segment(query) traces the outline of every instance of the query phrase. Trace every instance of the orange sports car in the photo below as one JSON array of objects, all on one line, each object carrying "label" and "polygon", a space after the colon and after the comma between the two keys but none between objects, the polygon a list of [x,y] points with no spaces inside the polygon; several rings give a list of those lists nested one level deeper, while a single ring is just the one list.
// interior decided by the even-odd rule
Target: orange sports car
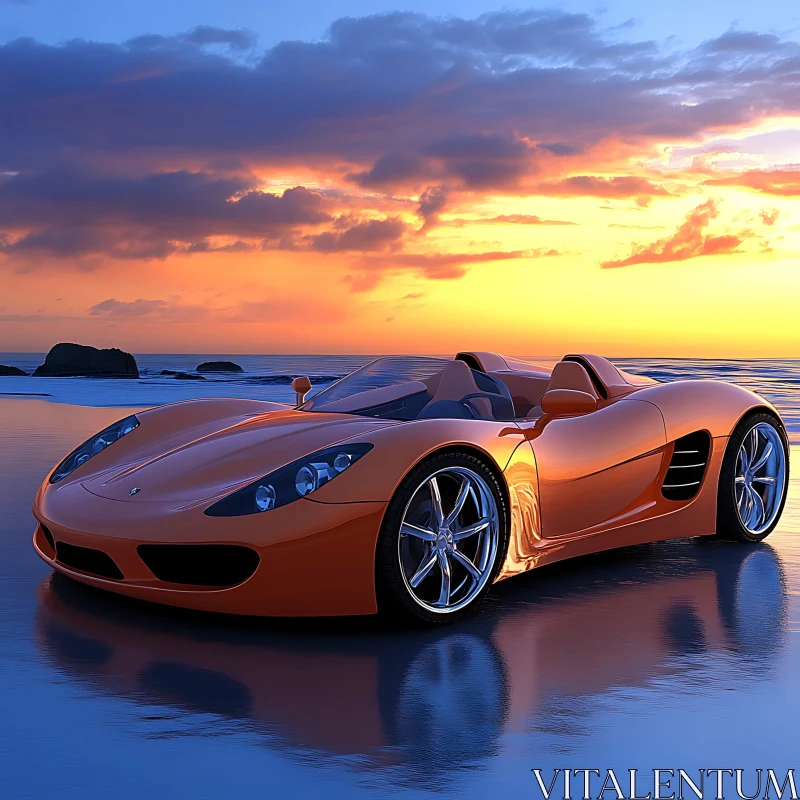
[{"label": "orange sports car", "polygon": [[129,416],[101,432],[66,457],[46,479],[34,502],[36,551],[51,567],[82,582],[137,598],[196,609],[263,616],[313,616],[367,614],[381,610],[415,621],[440,624],[472,611],[496,581],[553,561],[612,548],[679,537],[708,535],[754,542],[764,539],[776,525],[785,501],[788,479],[788,441],[783,423],[771,403],[742,387],[714,381],[659,382],[623,373],[607,360],[594,355],[568,355],[551,370],[493,353],[464,351],[451,360],[411,357],[382,357],[308,398],[309,379],[296,378],[297,406],[238,399],[195,400],[169,404]]}]

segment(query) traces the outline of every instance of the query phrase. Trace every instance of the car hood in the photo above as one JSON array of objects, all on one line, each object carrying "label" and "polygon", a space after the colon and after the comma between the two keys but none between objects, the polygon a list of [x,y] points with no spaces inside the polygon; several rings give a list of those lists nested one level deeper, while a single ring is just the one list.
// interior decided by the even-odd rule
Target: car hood
[{"label": "car hood", "polygon": [[[288,410],[256,416],[169,448],[154,456],[150,446],[148,456],[135,459],[135,452],[120,463],[83,481],[82,486],[93,494],[110,499],[132,502],[169,501],[189,504],[202,499],[216,499],[293,461],[324,447],[392,425],[401,424],[394,421],[371,419],[342,414],[311,413]],[[146,434],[146,424],[142,424],[142,433]]]}]

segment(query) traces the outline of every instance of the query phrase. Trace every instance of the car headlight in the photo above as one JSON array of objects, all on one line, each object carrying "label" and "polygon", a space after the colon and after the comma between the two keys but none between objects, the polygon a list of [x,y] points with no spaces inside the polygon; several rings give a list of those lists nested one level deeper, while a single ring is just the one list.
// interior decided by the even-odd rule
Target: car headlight
[{"label": "car headlight", "polygon": [[136,416],[132,415],[121,420],[106,428],[73,451],[61,462],[51,476],[49,482],[53,484],[63,479],[91,458],[122,437],[135,429],[140,423]]},{"label": "car headlight", "polygon": [[342,473],[374,447],[368,443],[344,443],[317,452],[289,464],[240,489],[210,506],[204,513],[210,516],[237,516],[253,514],[278,508],[310,494]]}]

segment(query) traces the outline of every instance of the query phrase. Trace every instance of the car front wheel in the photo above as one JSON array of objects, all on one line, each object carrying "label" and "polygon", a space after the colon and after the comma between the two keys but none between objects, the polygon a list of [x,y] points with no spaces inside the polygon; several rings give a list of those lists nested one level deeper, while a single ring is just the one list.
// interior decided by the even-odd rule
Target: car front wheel
[{"label": "car front wheel", "polygon": [[507,507],[498,479],[484,461],[468,453],[445,453],[430,457],[419,464],[402,483],[389,505],[381,532],[376,561],[376,577],[381,610],[412,621],[438,624],[462,617],[478,605],[496,577],[505,555],[507,534]]}]

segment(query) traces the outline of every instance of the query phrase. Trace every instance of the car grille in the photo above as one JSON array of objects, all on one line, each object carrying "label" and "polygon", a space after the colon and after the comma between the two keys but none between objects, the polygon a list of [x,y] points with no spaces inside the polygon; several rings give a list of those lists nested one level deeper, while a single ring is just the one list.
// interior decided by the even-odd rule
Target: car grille
[{"label": "car grille", "polygon": [[673,453],[670,462],[662,487],[662,493],[665,498],[676,501],[683,501],[688,500],[695,496],[699,490],[705,471],[709,455],[711,442],[709,434],[704,431],[698,431],[675,440]]},{"label": "car grille", "polygon": [[255,551],[247,547],[235,545],[206,544],[166,545],[149,544],[137,546],[137,553],[154,575],[161,581],[172,583],[197,586],[228,587],[240,584],[253,575],[259,563],[259,556]]},{"label": "car grille", "polygon": [[62,542],[56,542],[56,557],[57,561],[68,567],[100,577],[116,580],[123,580],[123,574],[112,558],[102,551],[78,546]]}]

